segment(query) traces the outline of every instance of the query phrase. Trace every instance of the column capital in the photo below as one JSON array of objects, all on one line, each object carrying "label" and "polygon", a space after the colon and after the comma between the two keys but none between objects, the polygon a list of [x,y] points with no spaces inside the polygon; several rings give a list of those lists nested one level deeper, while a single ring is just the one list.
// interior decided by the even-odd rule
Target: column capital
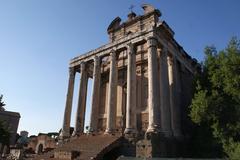
[{"label": "column capital", "polygon": [[127,44],[127,53],[130,54],[134,54],[134,44],[130,42],[130,43]]},{"label": "column capital", "polygon": [[110,52],[110,57],[116,57],[116,50],[114,49],[113,48]]},{"label": "column capital", "polygon": [[93,60],[94,62],[94,67],[96,65],[97,67],[100,63],[100,57],[98,56],[94,56]]},{"label": "column capital", "polygon": [[100,57],[96,55],[95,55],[93,59],[95,61],[93,62],[98,61],[100,60]]},{"label": "column capital", "polygon": [[156,37],[155,36],[151,36],[147,38],[147,47],[150,48],[151,47],[155,47],[156,49],[158,41]]},{"label": "column capital", "polygon": [[74,68],[73,67],[69,67],[69,72],[70,76],[74,76],[75,74],[76,73]]},{"label": "column capital", "polygon": [[173,56],[171,55],[167,55],[168,66],[169,65],[173,65],[174,61],[173,63]]},{"label": "column capital", "polygon": [[86,61],[85,63],[84,61],[80,63],[80,67],[81,71],[84,71],[86,67]]}]

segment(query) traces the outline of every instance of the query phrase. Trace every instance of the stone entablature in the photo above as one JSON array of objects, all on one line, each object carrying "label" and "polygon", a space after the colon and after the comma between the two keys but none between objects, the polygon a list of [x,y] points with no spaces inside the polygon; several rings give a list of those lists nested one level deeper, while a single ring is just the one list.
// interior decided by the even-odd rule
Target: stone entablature
[{"label": "stone entablature", "polygon": [[[190,72],[194,73],[193,66],[192,64],[196,65],[196,60],[191,58],[175,40],[172,36],[170,40],[165,38],[170,38],[168,37],[163,37],[163,35],[159,34],[159,30],[165,30],[167,36],[170,29],[171,30],[164,20],[161,22],[157,22],[156,27],[152,26],[144,31],[138,32],[137,33],[120,38],[118,41],[109,43],[87,53],[74,58],[70,61],[70,66],[71,68],[75,68],[75,66],[77,71],[81,62],[89,62],[91,63],[94,57],[95,56],[104,57],[109,55],[112,49],[119,51],[125,50],[127,45],[130,43],[135,44],[137,44],[137,46],[142,46],[140,45],[146,43],[148,37],[152,37],[153,36],[157,39],[161,46],[168,48],[168,51],[175,56],[177,60],[181,62],[182,65],[187,68]],[[174,54],[177,53],[179,54]]]},{"label": "stone entablature", "polygon": [[75,58],[70,61],[68,90],[62,131],[61,136],[62,140],[71,136],[69,133],[75,77],[77,73],[81,74],[78,104],[76,116],[75,130],[73,136],[78,136],[82,134],[84,130],[84,126],[88,78],[93,78],[93,91],[91,107],[90,132],[112,134],[118,133],[122,134],[143,135],[146,133],[160,133],[167,137],[181,137],[184,131],[182,124],[185,117],[181,113],[188,104],[191,99],[191,82],[197,68],[196,60],[192,59],[174,39],[174,33],[165,21],[159,21],[160,11],[148,5],[143,5],[144,15],[138,16],[130,12],[128,21],[120,25],[120,19],[116,18],[109,26],[108,31],[110,38],[110,43]]}]

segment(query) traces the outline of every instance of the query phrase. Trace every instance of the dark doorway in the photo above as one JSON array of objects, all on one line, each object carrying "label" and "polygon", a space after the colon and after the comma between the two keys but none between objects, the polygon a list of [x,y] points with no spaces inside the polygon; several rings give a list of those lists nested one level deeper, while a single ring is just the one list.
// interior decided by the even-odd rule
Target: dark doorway
[{"label": "dark doorway", "polygon": [[37,152],[38,154],[42,154],[43,152],[43,144],[39,144]]}]

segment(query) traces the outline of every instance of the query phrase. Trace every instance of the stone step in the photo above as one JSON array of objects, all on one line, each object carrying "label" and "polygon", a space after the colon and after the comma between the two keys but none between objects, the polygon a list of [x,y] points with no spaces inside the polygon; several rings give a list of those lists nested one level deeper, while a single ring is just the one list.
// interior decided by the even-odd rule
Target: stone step
[{"label": "stone step", "polygon": [[48,152],[47,152],[43,154],[36,155],[33,159],[36,160],[44,160],[42,159],[46,160],[50,158],[53,158],[54,153],[53,150]]},{"label": "stone step", "polygon": [[[81,135],[81,136],[77,138],[73,138],[68,142],[61,146],[57,148],[52,152],[45,155],[44,160],[50,159],[52,160],[57,159],[49,156],[51,156],[55,153],[57,155],[70,155],[78,153],[80,154],[73,159],[76,160],[100,159],[100,157],[104,157],[102,156],[113,148],[111,147],[113,147],[119,143],[119,145],[122,137],[121,136],[103,135]],[[71,160],[70,156],[67,157]]]}]

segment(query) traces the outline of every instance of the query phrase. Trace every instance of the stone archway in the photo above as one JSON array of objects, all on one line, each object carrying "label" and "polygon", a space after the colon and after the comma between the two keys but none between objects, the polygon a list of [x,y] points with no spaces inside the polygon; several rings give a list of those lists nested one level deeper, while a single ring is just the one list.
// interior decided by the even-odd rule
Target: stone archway
[{"label": "stone archway", "polygon": [[37,150],[37,154],[42,154],[43,152],[43,148],[44,150],[43,145],[42,143],[38,145]]},{"label": "stone archway", "polygon": [[35,149],[35,153],[38,154],[42,154],[45,150],[46,146],[44,141],[38,141],[38,142]]}]

